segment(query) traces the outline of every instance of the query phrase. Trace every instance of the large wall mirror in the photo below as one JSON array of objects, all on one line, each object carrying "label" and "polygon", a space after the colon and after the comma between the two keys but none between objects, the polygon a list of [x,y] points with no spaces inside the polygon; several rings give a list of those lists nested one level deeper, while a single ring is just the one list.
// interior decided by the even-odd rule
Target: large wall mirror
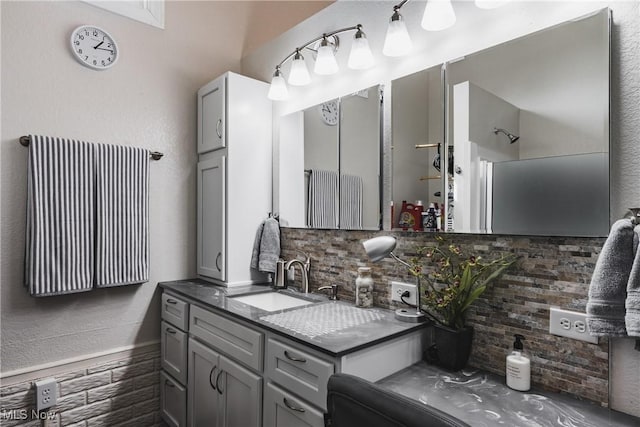
[{"label": "large wall mirror", "polygon": [[[399,203],[421,201],[426,208],[430,202],[442,207],[441,229],[456,232],[572,236],[607,236],[609,227],[609,10],[604,11],[550,28],[447,63],[444,67],[445,85],[439,85],[442,74],[438,67],[392,81],[393,186],[391,198],[396,206],[393,227],[399,227]],[[443,90],[447,101],[447,120],[442,119]],[[443,146],[443,128],[447,130],[447,150]]]},{"label": "large wall mirror", "polygon": [[327,229],[380,229],[381,219],[380,192],[381,114],[381,86],[376,86],[281,117],[279,125],[279,212],[281,225],[285,227]]}]

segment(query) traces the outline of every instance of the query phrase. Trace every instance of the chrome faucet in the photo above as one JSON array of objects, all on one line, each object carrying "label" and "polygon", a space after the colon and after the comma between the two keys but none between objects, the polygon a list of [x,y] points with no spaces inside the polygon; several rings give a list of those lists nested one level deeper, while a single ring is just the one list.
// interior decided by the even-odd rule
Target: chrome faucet
[{"label": "chrome faucet", "polygon": [[304,258],[304,269],[306,270],[307,276],[309,276],[310,270],[310,262],[311,264],[310,256],[309,254],[305,252],[300,250],[296,250],[297,253],[302,255]]},{"label": "chrome faucet", "polygon": [[309,283],[308,279],[307,268],[304,262],[298,259],[292,259],[286,263],[285,267],[285,271],[287,271],[296,264],[300,267],[302,279],[301,280],[301,292],[308,293],[309,289]]}]

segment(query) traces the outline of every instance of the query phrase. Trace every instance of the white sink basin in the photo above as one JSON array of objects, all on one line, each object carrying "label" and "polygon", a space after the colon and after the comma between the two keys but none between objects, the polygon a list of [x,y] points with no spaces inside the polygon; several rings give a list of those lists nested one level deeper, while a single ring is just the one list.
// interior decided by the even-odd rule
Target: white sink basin
[{"label": "white sink basin", "polygon": [[269,312],[271,312],[296,307],[313,304],[313,301],[310,301],[303,299],[276,292],[266,292],[268,293],[263,293],[240,296],[231,298],[235,300]]}]

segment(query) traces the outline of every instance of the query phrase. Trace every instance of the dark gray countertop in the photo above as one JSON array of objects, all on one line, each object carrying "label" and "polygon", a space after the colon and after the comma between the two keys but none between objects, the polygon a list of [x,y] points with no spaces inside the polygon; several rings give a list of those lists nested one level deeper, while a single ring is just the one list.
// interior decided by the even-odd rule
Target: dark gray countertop
[{"label": "dark gray countertop", "polygon": [[381,386],[444,411],[466,422],[473,427],[491,427],[495,426],[518,427],[535,427],[558,426],[577,427],[640,426],[640,419],[564,395],[533,390],[529,392],[521,392],[510,389],[505,385],[503,377],[477,370],[464,370],[454,373],[448,372],[422,361],[377,382]]},{"label": "dark gray countertop", "polygon": [[[268,316],[280,313],[287,313],[311,307],[321,309],[325,315],[335,312],[337,317],[345,313],[353,314],[353,304],[339,301],[329,301],[322,295],[297,293],[296,296],[322,301],[313,305],[272,312],[268,312],[235,300],[230,297],[254,293],[271,291],[271,287],[263,286],[220,287],[199,279],[159,282],[160,287],[179,296],[183,296],[204,307],[227,314],[311,347],[317,350],[335,357],[339,357],[376,344],[414,331],[427,325],[402,322],[395,319],[393,311],[379,308],[356,310],[366,310],[369,317],[374,316],[375,320],[353,326],[333,330],[329,333],[309,336],[264,320]],[[320,303],[328,306],[319,308]]]}]

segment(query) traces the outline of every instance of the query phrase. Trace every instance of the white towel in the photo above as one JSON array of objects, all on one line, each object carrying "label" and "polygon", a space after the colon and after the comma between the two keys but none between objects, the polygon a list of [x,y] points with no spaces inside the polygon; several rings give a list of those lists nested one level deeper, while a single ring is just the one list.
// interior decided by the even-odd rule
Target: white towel
[{"label": "white towel", "polygon": [[634,244],[635,254],[633,264],[627,285],[627,294],[625,304],[626,311],[625,318],[625,323],[628,336],[640,337],[640,249],[639,245],[640,241],[640,225],[636,225],[634,229]]},{"label": "white towel", "polygon": [[79,141],[30,135],[27,204],[25,275],[25,284],[32,296],[43,296],[65,294],[88,291],[93,288],[94,268],[94,194],[95,172],[93,159],[94,155],[94,145]]},{"label": "white towel", "polygon": [[363,228],[363,182],[361,177],[350,175],[341,175],[340,190],[340,229],[359,230]]},{"label": "white towel", "polygon": [[142,148],[97,144],[96,149],[96,272],[96,287],[108,287],[142,283],[149,280],[149,230],[148,209],[149,152]]},{"label": "white towel", "polygon": [[338,228],[338,175],[336,171],[316,170],[312,170],[310,174],[309,183],[308,212],[307,210],[308,222],[308,226],[312,228],[318,228],[333,229]]}]

